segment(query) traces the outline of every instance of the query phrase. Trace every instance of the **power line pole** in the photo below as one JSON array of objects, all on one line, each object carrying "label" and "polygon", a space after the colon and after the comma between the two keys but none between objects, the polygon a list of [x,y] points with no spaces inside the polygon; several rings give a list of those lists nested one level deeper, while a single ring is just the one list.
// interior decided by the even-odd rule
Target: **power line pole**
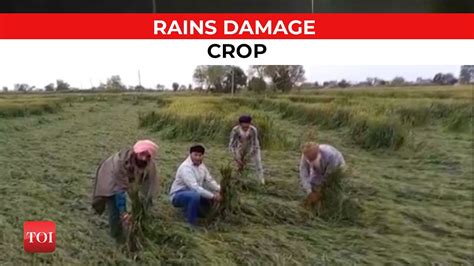
[{"label": "power line pole", "polygon": [[313,14],[314,12],[314,0],[311,0],[311,8]]},{"label": "power line pole", "polygon": [[140,70],[138,70],[138,73],[139,85],[141,88],[141,79]]},{"label": "power line pole", "polygon": [[231,66],[232,80],[231,85],[232,87],[231,86],[232,92],[232,97],[234,94],[234,67]]}]

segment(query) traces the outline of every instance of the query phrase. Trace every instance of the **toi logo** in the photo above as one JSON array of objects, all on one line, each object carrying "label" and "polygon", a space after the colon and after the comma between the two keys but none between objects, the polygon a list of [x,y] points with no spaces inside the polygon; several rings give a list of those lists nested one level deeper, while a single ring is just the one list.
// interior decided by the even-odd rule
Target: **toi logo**
[{"label": "toi logo", "polygon": [[56,245],[56,226],[54,222],[50,221],[25,221],[24,224],[24,251],[31,253],[50,253],[55,251]]}]

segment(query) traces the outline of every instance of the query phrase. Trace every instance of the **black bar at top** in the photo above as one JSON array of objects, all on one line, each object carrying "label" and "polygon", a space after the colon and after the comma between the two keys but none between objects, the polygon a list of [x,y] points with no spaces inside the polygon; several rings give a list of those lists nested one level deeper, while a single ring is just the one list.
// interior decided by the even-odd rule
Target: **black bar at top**
[{"label": "black bar at top", "polygon": [[474,0],[0,0],[0,13],[149,13],[153,12],[154,5],[157,13],[309,13],[313,12],[318,13],[397,13],[401,12],[406,13],[474,13]]}]

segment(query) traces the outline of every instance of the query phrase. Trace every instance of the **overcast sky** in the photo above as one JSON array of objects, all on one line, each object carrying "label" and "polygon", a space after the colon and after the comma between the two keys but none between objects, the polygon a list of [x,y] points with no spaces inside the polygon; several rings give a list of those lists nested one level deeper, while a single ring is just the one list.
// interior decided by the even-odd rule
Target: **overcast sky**
[{"label": "overcast sky", "polygon": [[[169,88],[173,82],[185,84],[193,83],[192,77],[196,64],[190,64],[176,65],[156,64],[152,61],[147,64],[117,64],[113,62],[92,62],[86,66],[78,64],[63,64],[53,59],[49,61],[36,64],[28,64],[21,66],[14,66],[14,64],[0,64],[0,87],[6,86],[11,90],[14,83],[24,83],[41,88],[50,83],[54,83],[56,79],[63,79],[74,87],[86,89],[98,85],[102,82],[106,82],[107,78],[113,75],[120,75],[124,84],[129,85],[138,85],[138,70],[140,69],[142,85],[148,88],[156,88],[156,84],[162,84]],[[320,82],[331,80],[338,80],[345,79],[352,82],[363,81],[368,77],[378,77],[383,79],[390,80],[397,76],[401,76],[408,80],[414,80],[418,77],[431,78],[438,72],[451,73],[458,77],[460,66],[344,66],[330,66],[304,65],[307,81],[312,82],[316,81]],[[239,65],[244,71],[248,71],[249,65]]]}]

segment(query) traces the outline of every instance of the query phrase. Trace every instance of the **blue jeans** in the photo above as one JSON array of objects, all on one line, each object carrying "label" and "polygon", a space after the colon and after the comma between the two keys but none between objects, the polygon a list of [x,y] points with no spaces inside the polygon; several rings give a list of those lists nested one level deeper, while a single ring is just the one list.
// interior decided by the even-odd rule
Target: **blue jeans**
[{"label": "blue jeans", "polygon": [[199,215],[204,215],[203,211],[211,206],[211,200],[200,196],[198,192],[190,190],[183,190],[175,192],[173,197],[172,204],[175,207],[179,208],[183,208],[184,213],[186,217],[188,223],[195,225]]},{"label": "blue jeans", "polygon": [[117,205],[116,198],[113,196],[107,198],[107,204],[109,223],[111,236],[115,238],[117,242],[122,243],[125,241],[125,234],[126,236],[125,228],[123,228],[122,223],[120,216],[120,211]]}]

